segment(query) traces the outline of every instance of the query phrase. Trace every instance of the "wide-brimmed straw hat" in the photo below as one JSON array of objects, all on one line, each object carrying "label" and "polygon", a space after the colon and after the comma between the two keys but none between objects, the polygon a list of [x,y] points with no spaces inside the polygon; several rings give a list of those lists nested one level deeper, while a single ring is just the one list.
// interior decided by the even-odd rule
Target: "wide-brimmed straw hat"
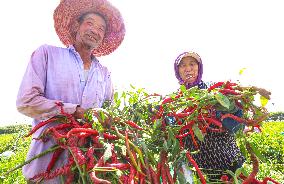
[{"label": "wide-brimmed straw hat", "polygon": [[98,48],[94,49],[93,54],[96,56],[100,56],[107,55],[114,51],[120,45],[124,38],[125,32],[125,28],[124,24],[123,19],[118,9],[113,6],[106,0],[62,0],[58,6],[55,10],[53,15],[54,21],[54,26],[57,34],[62,43],[67,46],[73,45],[76,37],[76,33],[79,27],[78,18],[83,14],[90,12],[98,13],[100,15],[105,19],[107,28],[104,38],[101,44]]}]

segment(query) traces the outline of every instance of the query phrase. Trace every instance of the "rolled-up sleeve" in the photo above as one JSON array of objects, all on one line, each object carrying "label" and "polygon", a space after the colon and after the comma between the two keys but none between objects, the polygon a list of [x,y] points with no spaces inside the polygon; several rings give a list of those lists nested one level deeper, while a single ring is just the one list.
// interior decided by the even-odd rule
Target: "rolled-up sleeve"
[{"label": "rolled-up sleeve", "polygon": [[[45,89],[47,77],[47,69],[48,55],[47,51],[44,46],[40,46],[36,51],[34,51],[31,57],[25,73],[22,80],[18,93],[16,103],[17,108],[19,112],[25,115],[38,120],[49,118],[58,114],[59,114],[59,109],[55,103],[60,101],[53,99],[49,99],[45,97]],[[77,104],[65,103],[64,106],[65,111],[69,113],[74,113],[76,108]]]}]

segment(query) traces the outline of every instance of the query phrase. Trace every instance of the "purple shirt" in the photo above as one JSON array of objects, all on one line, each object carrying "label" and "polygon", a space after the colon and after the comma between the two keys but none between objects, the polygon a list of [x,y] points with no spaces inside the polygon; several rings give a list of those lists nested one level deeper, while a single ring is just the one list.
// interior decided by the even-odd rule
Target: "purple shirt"
[{"label": "purple shirt", "polygon": [[[76,106],[79,105],[84,108],[92,108],[101,107],[105,100],[112,100],[113,94],[113,87],[108,69],[100,64],[94,56],[88,75],[87,79],[85,79],[83,62],[78,52],[76,52],[74,47],[64,48],[56,47],[48,45],[43,45],[33,52],[25,73],[18,93],[17,102],[17,107],[18,111],[34,119],[32,125],[33,127],[39,122],[60,114],[60,110],[55,103],[59,101],[63,103],[65,112],[72,114],[76,111]],[[33,161],[29,164],[23,167],[23,173],[26,178],[31,178],[36,174],[45,171],[51,158],[52,154],[49,154]],[[27,157],[29,159],[54,145],[54,142],[50,141],[45,143],[36,140],[32,140]],[[38,130],[32,137],[38,137],[44,129],[45,129],[53,124],[50,124]],[[62,164],[65,160],[63,157],[58,164]]]}]

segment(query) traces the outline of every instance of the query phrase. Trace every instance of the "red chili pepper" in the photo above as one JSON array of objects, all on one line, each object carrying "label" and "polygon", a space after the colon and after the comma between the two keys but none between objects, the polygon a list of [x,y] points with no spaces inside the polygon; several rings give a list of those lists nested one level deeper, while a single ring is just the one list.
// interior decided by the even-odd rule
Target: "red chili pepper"
[{"label": "red chili pepper", "polygon": [[[157,163],[157,179],[159,182],[161,174],[161,169],[162,165],[161,160]],[[160,157],[161,159],[161,156]]]},{"label": "red chili pepper", "polygon": [[130,168],[130,164],[126,163],[107,163],[106,162],[105,167],[112,167],[116,168],[120,170],[128,170]]},{"label": "red chili pepper", "polygon": [[173,100],[171,97],[167,97],[169,98],[165,98],[162,102],[162,104],[170,103],[174,101]]},{"label": "red chili pepper", "polygon": [[112,183],[107,180],[101,179],[97,177],[94,171],[92,172],[90,172],[89,175],[93,183],[98,184],[110,184]]},{"label": "red chili pepper", "polygon": [[57,160],[61,154],[64,150],[63,148],[59,147],[59,148],[55,150],[49,163],[46,170],[48,172],[52,171],[51,170],[54,166]]},{"label": "red chili pepper", "polygon": [[183,133],[186,129],[190,129],[193,125],[195,122],[196,121],[189,121],[191,122],[187,122],[186,125],[185,125],[178,131],[181,133]]},{"label": "red chili pepper", "polygon": [[49,133],[54,136],[52,137],[55,138],[57,140],[62,138],[66,138],[66,135],[64,135],[58,132],[54,127],[50,127],[50,129],[49,127],[46,133]]},{"label": "red chili pepper", "polygon": [[229,181],[229,177],[226,175],[222,175],[221,177],[221,181],[225,182],[228,181]]},{"label": "red chili pepper", "polygon": [[118,163],[117,155],[116,154],[114,150],[114,144],[111,144],[111,151],[112,153],[111,158],[111,162],[114,163]]},{"label": "red chili pepper", "polygon": [[134,122],[129,120],[125,122],[127,123],[125,124],[127,124],[133,128],[140,130],[145,130]]},{"label": "red chili pepper", "polygon": [[73,183],[75,176],[76,175],[72,172],[68,172],[66,175],[66,179],[65,183]]},{"label": "red chili pepper", "polygon": [[185,137],[189,135],[190,133],[191,132],[186,132],[186,133],[178,135],[176,135],[176,138],[180,139]]},{"label": "red chili pepper", "polygon": [[201,117],[198,117],[199,122],[200,121],[204,121],[204,120],[210,123],[211,124],[213,124],[219,127],[222,127],[222,123],[216,119],[215,118],[203,117],[199,116]]},{"label": "red chili pepper", "polygon": [[207,127],[207,131],[214,132],[216,132],[221,133],[227,131],[225,129],[221,128],[220,129],[218,128]]},{"label": "red chili pepper", "polygon": [[70,128],[72,127],[72,124],[68,123],[62,123],[64,124],[59,124],[53,127],[54,129],[58,131],[59,130]]},{"label": "red chili pepper", "polygon": [[91,129],[87,128],[75,128],[71,129],[67,134],[68,139],[72,134],[81,133],[85,132],[83,133],[89,133],[96,136],[97,135],[99,135],[98,131],[96,130]]},{"label": "red chili pepper", "polygon": [[51,172],[43,172],[36,175],[31,178],[30,180],[36,180],[42,178],[46,179],[46,180],[54,178],[61,175],[64,175],[70,172],[71,168],[74,163],[74,162],[73,158],[69,158],[69,160],[67,164],[62,167],[56,169]]},{"label": "red chili pepper", "polygon": [[192,129],[190,129],[190,134],[194,145],[197,150],[199,147],[194,135],[194,133]]},{"label": "red chili pepper", "polygon": [[223,82],[218,82],[208,88],[208,92],[209,92],[214,89],[220,87],[225,83]]},{"label": "red chili pepper", "polygon": [[168,181],[167,174],[165,170],[165,165],[164,164],[166,163],[164,163],[161,168],[162,184],[168,184]]},{"label": "red chili pepper", "polygon": [[122,183],[124,184],[128,182],[128,176],[124,175],[121,175],[119,179],[121,182]]},{"label": "red chili pepper", "polygon": [[195,106],[185,108],[183,111],[185,113],[193,114],[191,113],[194,112],[196,110],[197,106],[198,105],[193,105]]},{"label": "red chili pepper", "polygon": [[228,89],[220,89],[219,92],[225,95],[229,94],[234,95],[239,95],[241,94],[235,91],[236,90]]},{"label": "red chili pepper", "polygon": [[175,117],[180,118],[184,118],[189,116],[190,114],[189,113],[185,113],[181,112],[182,113],[178,113],[174,115]]},{"label": "red chili pepper", "polygon": [[238,108],[243,109],[243,105],[237,100],[235,100],[235,104]]},{"label": "red chili pepper", "polygon": [[87,164],[87,171],[91,170],[95,166],[94,161],[95,163],[94,156],[94,147],[90,146],[92,147],[89,147],[87,152],[86,155],[88,159]]},{"label": "red chili pepper", "polygon": [[128,181],[129,184],[133,182],[134,182],[135,173],[135,169],[131,164],[130,169],[130,171]]},{"label": "red chili pepper", "polygon": [[84,165],[82,164],[86,164],[86,159],[84,154],[80,148],[78,147],[70,147],[71,152],[72,150],[73,155],[79,166]]},{"label": "red chili pepper", "polygon": [[196,171],[197,172],[202,184],[206,184],[206,181],[203,175],[194,159],[192,157],[189,151],[187,151],[186,154],[186,156],[190,163],[195,167]]},{"label": "red chili pepper", "polygon": [[229,113],[225,114],[221,116],[221,121],[222,121],[226,118],[231,118],[240,123],[249,123],[248,120],[244,119]]},{"label": "red chili pepper", "polygon": [[119,139],[118,136],[106,133],[103,133],[103,137],[106,139],[111,140],[115,140]]},{"label": "red chili pepper", "polygon": [[128,130],[126,130],[125,133],[125,140],[126,150],[130,159],[131,163],[135,168],[137,171],[142,172],[140,168],[139,168],[135,158],[134,155],[136,154],[132,154],[132,152],[130,148],[128,137]]},{"label": "red chili pepper", "polygon": [[49,123],[54,122],[58,120],[58,118],[51,118],[45,121],[39,122],[28,134],[24,137],[27,137],[33,134],[34,133],[40,128],[44,126]]},{"label": "red chili pepper", "polygon": [[164,165],[164,166],[167,177],[168,183],[170,184],[174,184],[174,181],[170,173],[170,170],[167,164]]},{"label": "red chili pepper", "polygon": [[264,178],[262,182],[263,184],[267,184],[268,182],[269,181],[275,184],[280,184],[280,183],[276,181],[269,177],[265,177],[267,178]]},{"label": "red chili pepper", "polygon": [[149,167],[150,172],[152,179],[153,183],[155,184],[159,184],[159,181],[157,175],[154,170],[150,165]]},{"label": "red chili pepper", "polygon": [[247,141],[246,143],[246,147],[249,154],[250,152],[250,158],[252,162],[253,167],[252,170],[252,171],[248,177],[243,181],[243,184],[248,184],[252,183],[252,182],[255,178],[259,170],[259,163],[257,158],[255,154],[254,154],[252,149],[249,143]]}]

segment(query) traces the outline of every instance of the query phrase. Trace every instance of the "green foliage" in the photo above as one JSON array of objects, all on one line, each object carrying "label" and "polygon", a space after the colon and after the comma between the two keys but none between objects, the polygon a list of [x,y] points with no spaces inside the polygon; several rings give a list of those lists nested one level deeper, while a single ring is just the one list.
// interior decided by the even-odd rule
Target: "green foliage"
[{"label": "green foliage", "polygon": [[280,112],[282,111],[278,112],[274,112],[270,113],[270,115],[268,119],[266,120],[271,121],[283,121],[284,119],[284,112]]},{"label": "green foliage", "polygon": [[23,175],[22,174],[21,169],[19,169],[14,172],[13,172],[7,176],[3,177],[2,176],[4,173],[20,164],[20,163],[24,162],[26,157],[31,138],[23,139],[24,134],[22,130],[16,126],[10,126],[9,129],[12,130],[16,130],[20,131],[18,133],[8,134],[4,134],[0,135],[0,143],[1,147],[0,149],[2,154],[8,151],[13,153],[15,153],[10,156],[0,156],[0,183],[7,184],[16,183],[14,184],[19,184],[26,183],[26,182]]},{"label": "green foliage", "polygon": [[0,134],[8,134],[17,133],[21,131],[26,131],[31,129],[31,125],[23,124],[19,125],[14,125],[2,127],[0,127]]},{"label": "green foliage", "polygon": [[[284,183],[284,135],[281,134],[284,130],[284,122],[264,122],[262,130],[260,133],[254,133],[248,137],[248,141],[252,144],[256,146],[257,149],[265,160],[260,162],[260,170],[258,174],[257,178],[262,180],[263,178],[268,176],[274,179],[280,183]],[[248,159],[244,166],[244,167],[248,172],[251,171],[251,165],[249,164],[250,160]]]}]

